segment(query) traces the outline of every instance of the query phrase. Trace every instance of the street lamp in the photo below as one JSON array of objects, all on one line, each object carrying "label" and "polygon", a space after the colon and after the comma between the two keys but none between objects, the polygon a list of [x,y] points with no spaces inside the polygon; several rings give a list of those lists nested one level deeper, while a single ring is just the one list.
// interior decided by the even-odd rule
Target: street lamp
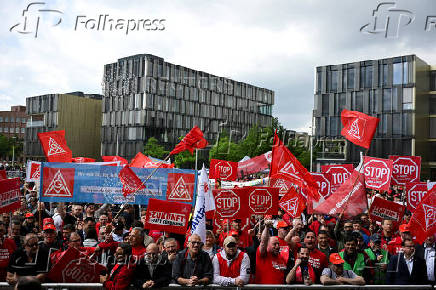
[{"label": "street lamp", "polygon": [[13,141],[12,146],[13,146],[12,150],[13,148],[12,164],[12,166],[14,166],[15,154],[15,141],[16,137],[14,137],[16,136],[12,137]]}]

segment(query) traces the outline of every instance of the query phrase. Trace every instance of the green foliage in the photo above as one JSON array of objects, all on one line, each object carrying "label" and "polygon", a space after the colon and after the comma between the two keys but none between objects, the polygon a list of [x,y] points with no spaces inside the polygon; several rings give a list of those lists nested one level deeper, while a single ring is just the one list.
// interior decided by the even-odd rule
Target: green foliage
[{"label": "green foliage", "polygon": [[179,168],[190,169],[194,169],[195,167],[195,150],[193,155],[188,151],[184,151],[182,152],[177,154],[174,158],[175,158],[174,162],[176,167]]},{"label": "green foliage", "polygon": [[215,145],[214,144],[209,153],[209,159],[218,159],[232,161],[236,162],[243,158],[244,156],[238,145],[231,141],[229,135],[226,131],[222,131],[224,132],[220,133],[217,141]]},{"label": "green foliage", "polygon": [[157,139],[153,137],[150,137],[144,146],[144,154],[148,156],[154,157],[160,159],[164,159],[169,153],[170,152],[166,150],[165,151],[164,146],[160,145],[159,144]]},{"label": "green foliage", "polygon": [[5,160],[6,156],[12,157],[14,150],[15,157],[22,155],[23,147],[22,142],[23,140],[16,137],[15,138],[11,137],[9,138],[2,134],[0,134],[0,157]]}]

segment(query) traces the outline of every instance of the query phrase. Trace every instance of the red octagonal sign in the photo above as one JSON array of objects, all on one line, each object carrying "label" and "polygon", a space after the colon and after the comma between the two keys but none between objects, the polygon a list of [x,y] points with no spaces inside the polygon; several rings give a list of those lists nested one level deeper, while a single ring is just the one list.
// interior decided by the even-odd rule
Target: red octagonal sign
[{"label": "red octagonal sign", "polygon": [[404,186],[410,182],[419,182],[420,178],[421,157],[417,156],[389,156],[389,159],[393,160],[392,183],[394,185],[400,185]]},{"label": "red octagonal sign", "polygon": [[270,193],[268,189],[264,189],[260,188],[252,191],[249,196],[249,206],[251,210],[252,210],[254,214],[264,214],[268,212],[272,207],[273,197],[271,193]]},{"label": "red octagonal sign", "polygon": [[364,166],[365,184],[367,188],[370,188],[384,191],[388,191],[389,189],[392,172],[392,160],[384,159],[370,157],[364,156]]},{"label": "red octagonal sign", "polygon": [[222,180],[230,180],[233,178],[231,178],[233,174],[232,166],[226,161],[220,161],[215,165],[216,167],[217,172]]},{"label": "red octagonal sign", "polygon": [[236,193],[231,190],[222,190],[218,192],[219,193],[215,196],[216,208],[216,212],[223,218],[229,218],[234,217],[238,214],[240,207],[240,198]]},{"label": "red octagonal sign", "polygon": [[311,172],[311,174],[314,179],[318,185],[319,189],[319,193],[325,198],[327,198],[331,193],[331,187],[330,182],[324,174],[325,173],[319,173]]}]

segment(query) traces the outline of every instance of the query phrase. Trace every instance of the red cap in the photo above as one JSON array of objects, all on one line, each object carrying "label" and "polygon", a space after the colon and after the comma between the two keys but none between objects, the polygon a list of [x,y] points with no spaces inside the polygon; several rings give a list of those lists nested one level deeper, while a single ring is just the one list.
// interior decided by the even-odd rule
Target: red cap
[{"label": "red cap", "polygon": [[410,228],[409,228],[408,224],[403,224],[399,226],[399,231],[402,233],[406,232],[410,232]]},{"label": "red cap", "polygon": [[50,230],[56,231],[56,227],[52,224],[49,223],[43,226],[43,231]]},{"label": "red cap", "polygon": [[33,217],[35,216],[31,213],[29,212],[25,214],[25,218],[28,218]]},{"label": "red cap", "polygon": [[51,218],[44,218],[43,221],[43,225],[50,224],[54,224],[54,220]]},{"label": "red cap", "polygon": [[283,220],[279,220],[281,221],[278,221],[277,225],[277,229],[281,228],[285,228],[290,226]]},{"label": "red cap", "polygon": [[227,236],[239,236],[239,233],[236,231],[233,230],[229,231]]},{"label": "red cap", "polygon": [[342,264],[346,262],[341,258],[342,257],[338,254],[340,253],[332,253],[329,258],[330,263],[337,265],[338,264]]}]

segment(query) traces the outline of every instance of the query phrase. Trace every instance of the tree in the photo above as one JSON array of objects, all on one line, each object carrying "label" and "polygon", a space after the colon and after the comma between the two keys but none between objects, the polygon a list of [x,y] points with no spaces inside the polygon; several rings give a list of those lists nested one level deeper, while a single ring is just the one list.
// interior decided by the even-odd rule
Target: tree
[{"label": "tree", "polygon": [[144,146],[144,154],[148,156],[154,157],[160,159],[162,159],[166,157],[169,153],[170,152],[166,150],[165,151],[164,146],[160,145],[159,144],[157,139],[153,137],[150,137]]},{"label": "tree", "polygon": [[225,130],[219,134],[216,144],[212,148],[209,153],[209,159],[218,159],[232,161],[237,162],[245,156],[243,151],[238,147],[240,146],[231,141],[229,136],[227,132]]}]

